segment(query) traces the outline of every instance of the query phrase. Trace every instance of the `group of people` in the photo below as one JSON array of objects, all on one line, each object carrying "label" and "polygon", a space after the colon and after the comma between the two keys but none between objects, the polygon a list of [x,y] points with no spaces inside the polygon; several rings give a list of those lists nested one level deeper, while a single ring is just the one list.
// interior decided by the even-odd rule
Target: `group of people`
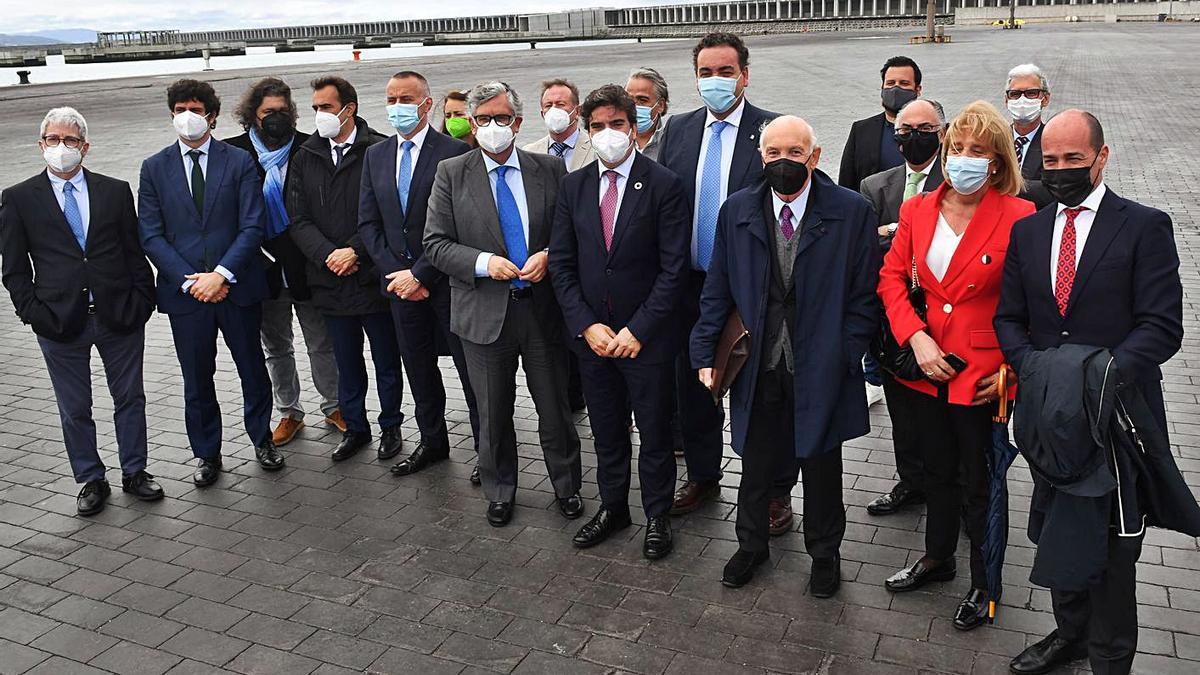
[{"label": "group of people", "polygon": [[[361,117],[356,89],[342,77],[324,76],[310,83],[315,135],[297,131],[298,106],[284,81],[268,77],[251,86],[235,112],[246,133],[223,141],[212,138],[222,103],[209,83],[185,78],[167,88],[167,105],[178,140],[142,163],[136,209],[128,183],[81,168],[89,149],[87,122],[72,108],[54,108],[42,122],[38,141],[48,169],[4,191],[0,211],[3,278],[19,317],[37,333],[57,399],[82,515],[97,513],[110,495],[92,421],[89,354],[98,348],[113,399],[123,490],[144,501],[164,495],[147,468],[142,365],[145,324],[156,307],[169,318],[184,384],[184,417],[199,487],[216,483],[222,470],[222,427],[214,382],[218,332],[233,356],[243,393],[245,427],[259,465],[270,472],[286,465],[281,450],[304,425],[291,325],[298,319],[325,421],[343,433],[330,458],[346,461],[375,440],[366,408],[368,343],[379,403],[377,457],[387,461],[403,452],[401,399],[406,369],[421,440],[391,471],[406,476],[447,458],[450,448],[440,356],[452,356],[468,409],[488,523],[501,528],[513,518],[519,471],[514,415],[518,363],[524,370],[549,478],[563,518],[582,517],[580,441],[571,414],[586,405],[594,439],[600,507],[572,538],[575,547],[593,547],[629,525],[634,429],[646,559],[661,559],[673,550],[671,516],[695,511],[718,497],[723,465],[722,336],[735,313],[750,335],[749,355],[729,391],[733,449],[741,458],[735,552],[723,570],[722,584],[743,587],[770,556],[769,538],[793,529],[791,492],[802,481],[810,594],[824,599],[837,593],[846,516],[842,495],[842,443],[869,432],[868,401],[887,395],[899,482],[866,508],[878,517],[926,504],[925,555],[883,582],[899,593],[955,578],[960,517],[970,540],[970,588],[952,618],[961,631],[984,624],[991,595],[982,544],[989,498],[988,461],[998,397],[1016,395],[1002,380],[1029,377],[1023,398],[1048,397],[1034,383],[1070,379],[1068,347],[1086,345],[1105,354],[1122,405],[1138,394],[1157,439],[1167,437],[1159,367],[1178,350],[1182,337],[1182,293],[1170,217],[1116,195],[1103,181],[1110,152],[1096,116],[1072,109],[1042,120],[1052,95],[1045,75],[1033,64],[1014,67],[999,92],[1008,116],[978,100],[948,120],[941,104],[922,95],[922,70],[908,57],[889,58],[881,70],[881,112],[852,124],[836,183],[820,169],[821,147],[808,121],[758,108],[748,100],[750,51],[736,35],[715,32],[698,41],[691,55],[702,108],[668,117],[668,84],[650,67],[584,95],[565,78],[543,82],[538,103],[548,134],[519,149],[513,143],[527,119],[520,95],[505,82],[487,82],[434,100],[428,80],[415,71],[398,72],[387,81],[383,104],[394,135],[378,133]],[[1062,550],[1042,547],[1043,530],[1090,508],[1096,574],[1052,586],[1058,630],[1013,659],[1015,673],[1043,673],[1087,654],[1094,672],[1128,673],[1137,646],[1135,567],[1145,524],[1171,524],[1161,513],[1196,508],[1187,490],[1163,504],[1154,474],[1097,453],[1119,490],[1072,490],[1036,468],[1031,534],[1047,567]],[[883,325],[925,375],[906,380],[867,354]],[[1054,411],[1043,405],[1017,421],[1043,428]],[[687,478],[677,490],[675,448],[682,448]],[[282,417],[271,430],[272,401]]]}]

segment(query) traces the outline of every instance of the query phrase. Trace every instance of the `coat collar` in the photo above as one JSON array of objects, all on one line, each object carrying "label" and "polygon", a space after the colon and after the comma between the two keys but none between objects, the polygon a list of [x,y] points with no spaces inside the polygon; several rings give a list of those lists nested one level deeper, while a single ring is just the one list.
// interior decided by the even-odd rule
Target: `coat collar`
[{"label": "coat collar", "polygon": [[[1093,275],[1097,265],[1118,233],[1126,223],[1125,202],[1108,187],[1097,210],[1079,262],[1064,318],[1069,315],[1087,283]],[[1053,231],[1053,219],[1050,231]]]},{"label": "coat collar", "polygon": [[[801,229],[796,247],[797,257],[828,232],[828,228],[843,220],[843,214],[831,198],[837,187],[828,176],[818,169],[812,172],[807,211],[801,217]],[[769,223],[775,223],[774,214],[768,215],[764,210],[764,204],[771,203],[770,187],[763,181],[748,189],[752,197],[747,201],[749,208],[743,210],[735,226],[746,229],[765,246],[771,247],[771,234],[767,229]]]},{"label": "coat collar", "polygon": [[1004,195],[990,187],[976,209],[942,279],[938,281],[925,262],[938,220],[941,202],[947,191],[951,188],[948,182],[943,182],[937,189],[923,198],[913,219],[913,248],[922,283],[939,288],[944,292],[978,255],[980,251],[990,240],[1004,213],[1003,202]]}]

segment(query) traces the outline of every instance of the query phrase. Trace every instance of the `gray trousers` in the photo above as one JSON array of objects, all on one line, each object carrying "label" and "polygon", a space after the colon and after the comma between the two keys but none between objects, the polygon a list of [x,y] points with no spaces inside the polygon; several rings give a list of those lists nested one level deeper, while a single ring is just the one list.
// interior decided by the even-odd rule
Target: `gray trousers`
[{"label": "gray trousers", "polygon": [[301,388],[294,355],[293,311],[299,321],[309,360],[313,382],[322,400],[320,409],[326,417],[338,409],[338,373],[330,340],[323,315],[308,302],[295,301],[285,287],[277,299],[267,299],[262,304],[263,311],[261,335],[267,368],[271,379],[275,406],[283,416],[303,420],[305,414],[300,399]]},{"label": "gray trousers", "polygon": [[122,474],[131,475],[146,468],[147,458],[147,434],[143,377],[144,328],[128,334],[118,334],[105,327],[94,315],[90,315],[82,333],[69,342],[61,342],[39,337],[38,341],[43,353],[59,410],[65,446],[76,482],[83,483],[104,479],[106,468],[98,453],[95,423],[92,414],[92,374],[90,360],[93,345],[99,353],[114,406],[113,415]]},{"label": "gray trousers", "polygon": [[548,474],[558,497],[567,497],[579,492],[581,485],[580,439],[574,426],[567,396],[567,349],[556,326],[544,326],[539,322],[530,299],[510,300],[507,313],[500,335],[494,343],[483,345],[462,340],[471,385],[475,395],[480,418],[479,458],[478,462],[483,491],[490,502],[512,502],[515,498],[518,474],[518,452],[513,418],[516,392],[516,371],[520,360],[538,417],[538,433]]}]

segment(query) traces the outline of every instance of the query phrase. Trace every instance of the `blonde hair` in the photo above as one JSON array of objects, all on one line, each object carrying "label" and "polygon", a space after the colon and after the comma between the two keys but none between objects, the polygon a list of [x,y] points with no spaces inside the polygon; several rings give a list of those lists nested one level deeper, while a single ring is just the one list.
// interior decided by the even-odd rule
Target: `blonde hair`
[{"label": "blonde hair", "polygon": [[961,141],[967,137],[973,137],[993,153],[996,170],[989,180],[992,187],[1003,194],[1016,196],[1023,190],[1024,182],[1016,155],[1011,128],[995,107],[986,101],[978,100],[965,107],[949,124],[946,130],[941,153],[941,162],[944,176],[946,158],[951,148],[961,146]]}]

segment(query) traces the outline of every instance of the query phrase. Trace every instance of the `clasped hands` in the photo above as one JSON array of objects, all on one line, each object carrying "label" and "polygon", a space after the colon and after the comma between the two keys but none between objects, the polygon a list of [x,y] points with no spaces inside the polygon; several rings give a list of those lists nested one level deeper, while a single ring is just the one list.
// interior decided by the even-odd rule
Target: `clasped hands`
[{"label": "clasped hands", "polygon": [[538,283],[545,277],[547,269],[548,255],[545,251],[540,251],[529,256],[523,268],[518,268],[513,262],[502,256],[493,254],[488,260],[487,271],[490,278],[502,281],[509,281],[517,279],[531,283]]},{"label": "clasped hands", "polygon": [[185,276],[186,280],[193,282],[187,291],[196,300],[207,303],[220,303],[228,296],[229,290],[228,280],[218,272],[191,273]]},{"label": "clasped hands", "polygon": [[607,325],[600,323],[595,323],[584,330],[583,336],[594,353],[598,356],[604,358],[637,358],[642,347],[641,343],[632,333],[628,327],[622,328],[619,332],[615,332]]},{"label": "clasped hands", "polygon": [[332,272],[339,276],[348,276],[355,273],[359,270],[358,257],[356,253],[352,247],[343,247],[335,250],[327,256],[325,263],[326,267]]}]

